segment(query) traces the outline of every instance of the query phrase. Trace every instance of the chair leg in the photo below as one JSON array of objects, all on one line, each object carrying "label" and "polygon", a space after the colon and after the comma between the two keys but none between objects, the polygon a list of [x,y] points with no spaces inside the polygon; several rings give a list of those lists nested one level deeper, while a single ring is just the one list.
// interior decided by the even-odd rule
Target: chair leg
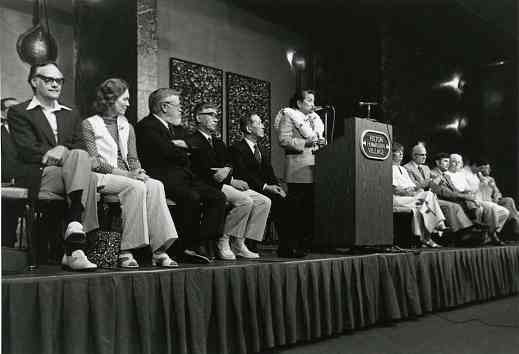
[{"label": "chair leg", "polygon": [[34,236],[34,226],[35,218],[34,220],[35,211],[35,207],[33,202],[28,202],[25,207],[26,221],[27,240],[28,254],[28,265],[29,263],[28,270],[32,271],[36,270],[38,265],[37,262],[37,246],[34,241],[35,241]]}]

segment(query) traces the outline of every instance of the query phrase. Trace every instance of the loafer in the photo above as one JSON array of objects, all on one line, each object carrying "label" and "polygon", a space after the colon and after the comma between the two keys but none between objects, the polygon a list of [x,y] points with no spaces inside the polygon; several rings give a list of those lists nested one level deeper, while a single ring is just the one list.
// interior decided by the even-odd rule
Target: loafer
[{"label": "loafer", "polygon": [[157,254],[154,253],[152,257],[152,265],[155,266],[169,268],[177,267],[179,266],[177,262],[170,258],[168,254],[166,252],[162,252]]},{"label": "loafer", "polygon": [[89,261],[83,250],[74,250],[70,256],[64,254],[62,260],[62,267],[67,270],[78,271],[92,271],[97,269],[97,265]]},{"label": "loafer", "polygon": [[260,258],[260,255],[257,253],[251,251],[244,245],[246,244],[242,244],[241,247],[237,248],[233,248],[233,250],[234,254],[238,257],[249,259],[256,259]]}]

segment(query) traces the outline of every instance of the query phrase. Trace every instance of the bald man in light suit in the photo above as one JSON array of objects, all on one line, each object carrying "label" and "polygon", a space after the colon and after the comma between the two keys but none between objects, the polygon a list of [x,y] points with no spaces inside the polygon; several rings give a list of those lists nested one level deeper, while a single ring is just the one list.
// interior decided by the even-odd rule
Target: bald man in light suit
[{"label": "bald man in light suit", "polygon": [[[438,186],[433,182],[430,169],[425,163],[427,155],[427,150],[423,144],[417,144],[412,149],[412,160],[403,166],[408,172],[413,182],[419,187],[425,190],[430,190],[436,194],[438,194]],[[457,232],[468,229],[474,226],[474,224],[466,214],[461,205],[457,203],[441,199],[439,199],[439,205],[445,215],[447,223],[453,232]]]}]

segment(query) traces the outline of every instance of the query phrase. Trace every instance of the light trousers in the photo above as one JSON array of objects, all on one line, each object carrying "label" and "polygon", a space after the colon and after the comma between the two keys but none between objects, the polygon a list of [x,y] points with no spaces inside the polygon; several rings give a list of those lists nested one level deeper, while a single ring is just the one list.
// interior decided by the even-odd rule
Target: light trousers
[{"label": "light trousers", "polygon": [[159,181],[149,177],[145,182],[122,176],[110,174],[106,174],[101,176],[100,187],[100,193],[105,194],[117,194],[121,203],[123,228],[121,243],[121,250],[129,250],[150,245],[153,251],[162,250],[166,250],[178,237],[176,229],[167,205],[163,184]]},{"label": "light trousers", "polygon": [[476,212],[476,220],[488,226],[490,232],[500,232],[508,218],[510,213],[505,207],[501,206],[496,203],[487,201],[478,200],[477,202],[481,205]]},{"label": "light trousers", "polygon": [[393,206],[400,206],[409,207],[413,211],[412,228],[413,234],[419,236],[422,241],[426,240],[426,236],[441,227],[445,220],[445,217],[441,209],[436,195],[430,191],[423,191],[414,196],[393,196]]},{"label": "light trousers", "polygon": [[250,189],[243,191],[238,190],[230,185],[224,184],[222,187],[222,191],[226,197],[228,202],[233,206],[226,217],[224,227],[224,235],[229,236],[233,236],[239,238],[247,238],[258,241],[261,241],[263,238],[267,220],[271,206],[271,199]]},{"label": "light trousers", "polygon": [[96,193],[97,179],[97,174],[91,171],[91,161],[87,152],[79,149],[74,149],[69,151],[61,166],[46,166],[43,171],[40,190],[62,195],[82,190],[81,201],[83,207],[82,218],[83,231],[88,232],[99,228],[97,209]]}]

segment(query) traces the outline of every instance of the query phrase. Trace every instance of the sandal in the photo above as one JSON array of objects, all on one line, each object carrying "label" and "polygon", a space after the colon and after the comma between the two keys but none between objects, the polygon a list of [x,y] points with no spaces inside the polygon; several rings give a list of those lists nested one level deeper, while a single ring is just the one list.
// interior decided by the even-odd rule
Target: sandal
[{"label": "sandal", "polygon": [[152,265],[155,266],[164,267],[169,268],[178,267],[178,263],[169,257],[169,256],[166,252],[162,252],[157,254],[155,253],[153,254],[152,259]]},{"label": "sandal", "polygon": [[422,241],[422,247],[427,248],[439,248],[443,247],[441,246],[435,242],[431,239],[430,239],[426,241]]},{"label": "sandal", "polygon": [[118,258],[118,266],[121,268],[139,268],[139,265],[130,252],[120,254]]}]

